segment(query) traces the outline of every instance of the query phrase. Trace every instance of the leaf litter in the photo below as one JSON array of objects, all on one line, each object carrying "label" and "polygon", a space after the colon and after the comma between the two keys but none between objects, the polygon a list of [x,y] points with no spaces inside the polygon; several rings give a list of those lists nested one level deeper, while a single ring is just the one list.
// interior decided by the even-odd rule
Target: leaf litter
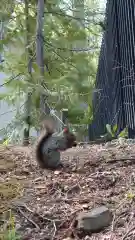
[{"label": "leaf litter", "polygon": [[[135,239],[135,172],[134,168],[135,160],[135,146],[131,143],[126,143],[120,144],[116,141],[109,144],[92,145],[86,144],[80,147],[70,149],[63,153],[61,157],[64,163],[68,164],[68,167],[54,172],[40,169],[37,165],[32,152],[32,147],[10,146],[6,147],[0,146],[0,213],[1,219],[6,211],[10,208],[15,218],[15,227],[24,240],[28,239],[55,240],[89,239],[94,240],[122,240]],[[113,219],[112,224],[101,232],[87,235],[81,232],[76,229],[76,217],[79,212],[90,210],[101,205],[105,205],[113,212]],[[0,220],[1,226],[5,221]]]}]

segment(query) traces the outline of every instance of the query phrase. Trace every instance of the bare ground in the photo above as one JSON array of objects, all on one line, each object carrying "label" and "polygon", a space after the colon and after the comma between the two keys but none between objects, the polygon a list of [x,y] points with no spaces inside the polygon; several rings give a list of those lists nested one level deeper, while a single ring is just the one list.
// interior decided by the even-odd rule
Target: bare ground
[{"label": "bare ground", "polygon": [[[6,228],[8,224],[8,210],[11,209],[12,213],[15,217],[15,225],[17,230],[24,240],[28,239],[32,240],[36,239],[41,240],[67,239],[116,240],[131,240],[135,239],[135,172],[134,168],[135,160],[135,146],[132,144],[126,144],[120,145],[116,143],[109,145],[97,145],[78,147],[67,151],[62,154],[62,161],[69,163],[70,167],[59,171],[52,172],[39,169],[33,156],[31,148],[15,146],[4,147],[0,145],[0,219],[1,229]],[[113,213],[113,220],[112,224],[101,232],[87,236],[76,229],[76,216],[80,211],[87,210],[100,205],[106,205]]]}]

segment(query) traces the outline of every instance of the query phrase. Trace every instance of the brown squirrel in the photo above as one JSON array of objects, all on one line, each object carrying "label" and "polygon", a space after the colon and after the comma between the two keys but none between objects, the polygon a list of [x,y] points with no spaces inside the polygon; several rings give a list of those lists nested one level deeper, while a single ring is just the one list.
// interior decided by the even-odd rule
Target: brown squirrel
[{"label": "brown squirrel", "polygon": [[36,146],[36,159],[40,167],[42,168],[54,170],[60,168],[58,167],[63,167],[63,165],[60,160],[60,151],[64,151],[70,148],[77,146],[76,139],[75,135],[69,131],[69,130],[66,126],[64,129],[61,134],[54,133],[54,129],[50,122],[44,122],[44,126],[45,130],[43,131],[42,132],[39,137]]}]

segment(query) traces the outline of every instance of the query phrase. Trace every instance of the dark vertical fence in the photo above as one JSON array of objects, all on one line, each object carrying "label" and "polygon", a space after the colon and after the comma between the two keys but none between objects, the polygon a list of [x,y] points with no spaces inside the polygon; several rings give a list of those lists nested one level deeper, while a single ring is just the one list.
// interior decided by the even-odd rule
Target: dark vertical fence
[{"label": "dark vertical fence", "polygon": [[120,132],[124,127],[128,126],[129,130],[129,137],[133,137],[134,133],[135,125],[135,0],[108,0],[106,6],[106,29],[103,36],[99,60],[98,73],[97,71],[96,87],[93,98],[94,118],[93,122],[91,126],[89,126],[89,135],[90,139],[98,137],[106,132],[106,124],[112,125],[117,124]]}]

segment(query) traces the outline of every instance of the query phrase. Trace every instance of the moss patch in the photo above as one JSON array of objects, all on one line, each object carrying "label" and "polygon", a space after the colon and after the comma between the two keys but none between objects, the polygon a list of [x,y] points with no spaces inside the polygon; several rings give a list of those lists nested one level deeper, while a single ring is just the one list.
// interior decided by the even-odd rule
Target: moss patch
[{"label": "moss patch", "polygon": [[23,188],[20,182],[11,179],[11,180],[8,181],[4,183],[0,183],[0,214],[4,211],[6,211],[9,207],[9,205],[11,201],[12,200],[22,195],[23,189]]}]

